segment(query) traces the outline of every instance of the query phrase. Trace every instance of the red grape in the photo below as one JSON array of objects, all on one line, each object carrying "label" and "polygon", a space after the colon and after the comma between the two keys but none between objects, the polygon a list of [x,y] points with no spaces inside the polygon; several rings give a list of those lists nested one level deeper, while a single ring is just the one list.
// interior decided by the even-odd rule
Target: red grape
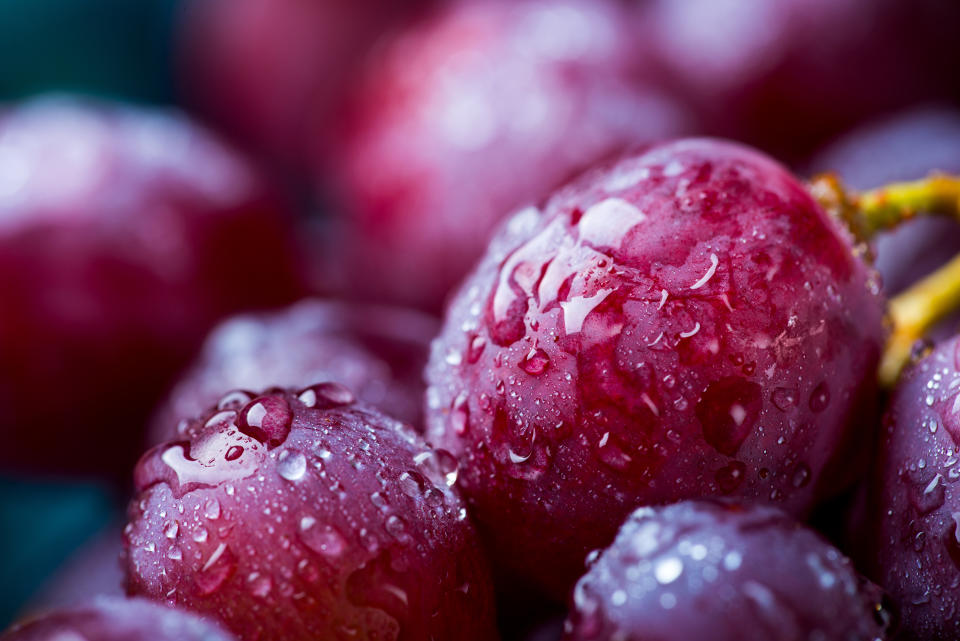
[{"label": "red grape", "polygon": [[882,308],[875,276],[854,253],[849,235],[815,203],[799,181],[769,158],[743,147],[715,140],[691,139],[658,145],[600,167],[554,194],[543,207],[522,209],[500,230],[486,255],[452,300],[427,370],[428,438],[460,457],[462,487],[496,562],[534,580],[557,596],[574,582],[586,552],[606,544],[632,507],[721,494],[776,503],[795,515],[805,515],[818,499],[840,490],[857,467],[853,452],[867,451],[857,425],[869,425],[875,404],[875,373],[883,339]]},{"label": "red grape", "polygon": [[327,118],[337,107],[348,84],[355,75],[361,58],[386,28],[419,4],[418,0],[406,0],[401,3],[380,0],[349,2],[338,0],[188,0],[180,17],[179,67],[182,82],[189,101],[238,138],[294,166],[302,161],[315,125],[328,126]]},{"label": "red grape", "polygon": [[428,448],[411,428],[368,407],[353,403],[352,393],[336,383],[322,383],[294,392],[274,389],[257,398],[230,393],[212,410],[183,430],[184,439],[155,447],[142,458],[135,473],[137,491],[125,536],[128,591],[215,616],[244,640],[281,639],[292,641],[333,638],[496,640],[494,607],[488,568],[465,508],[453,487],[458,469],[451,454]]},{"label": "red grape", "polygon": [[372,62],[350,110],[341,145],[323,149],[320,177],[332,171],[346,212],[343,221],[346,251],[345,288],[346,294],[401,301],[435,309],[483,251],[494,225],[513,208],[537,198],[586,164],[626,146],[676,134],[685,126],[681,108],[663,94],[634,79],[636,38],[619,6],[606,0],[495,0],[450,3],[389,43]]},{"label": "red grape", "polygon": [[287,230],[287,208],[244,160],[200,128],[174,113],[59,99],[29,103],[0,112],[0,282],[5,283],[0,316],[0,424],[5,440],[0,463],[5,468],[109,473],[133,462],[143,433],[138,429],[178,369],[184,365],[213,323],[229,313],[287,303],[301,294],[300,275]]}]

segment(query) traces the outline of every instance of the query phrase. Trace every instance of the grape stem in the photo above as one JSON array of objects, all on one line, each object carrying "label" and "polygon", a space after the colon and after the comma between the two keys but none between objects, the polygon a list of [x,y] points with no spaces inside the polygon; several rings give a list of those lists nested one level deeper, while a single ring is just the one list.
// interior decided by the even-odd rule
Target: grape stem
[{"label": "grape stem", "polygon": [[[815,177],[810,184],[811,193],[827,211],[844,222],[862,246],[879,232],[889,230],[919,215],[948,216],[960,221],[960,177],[935,173],[920,180],[891,184],[860,193],[846,190],[836,175],[826,174]],[[891,331],[878,373],[881,384],[888,387],[893,386],[903,368],[910,360],[913,347],[918,340],[922,339],[930,328],[960,306],[960,253],[954,259],[891,299],[887,308]]]}]

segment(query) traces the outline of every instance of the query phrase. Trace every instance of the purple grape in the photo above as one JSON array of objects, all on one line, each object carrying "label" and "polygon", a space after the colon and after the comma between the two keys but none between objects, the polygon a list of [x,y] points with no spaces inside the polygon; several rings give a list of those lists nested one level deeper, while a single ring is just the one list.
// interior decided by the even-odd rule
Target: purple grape
[{"label": "purple grape", "polygon": [[575,588],[571,615],[565,625],[564,641],[687,641],[704,638],[713,641],[789,641],[812,640],[876,641],[888,638],[891,619],[880,588],[859,576],[847,559],[821,537],[773,507],[759,506],[748,507],[716,501],[690,501],[659,508],[640,508],[622,526],[613,544],[599,555]]},{"label": "purple grape", "polygon": [[872,547],[876,576],[902,608],[905,638],[929,641],[943,641],[960,638],[960,491],[956,482],[960,477],[960,336],[939,344],[933,352],[906,371],[893,395],[884,420],[884,426],[865,530],[875,535]]}]

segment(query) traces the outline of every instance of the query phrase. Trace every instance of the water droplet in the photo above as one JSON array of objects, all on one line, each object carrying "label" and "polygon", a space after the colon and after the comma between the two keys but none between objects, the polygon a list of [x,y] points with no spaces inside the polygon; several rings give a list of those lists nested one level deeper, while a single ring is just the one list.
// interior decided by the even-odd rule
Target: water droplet
[{"label": "water droplet", "polygon": [[430,486],[424,494],[424,499],[427,504],[428,505],[435,508],[444,504],[444,496],[443,492],[435,487]]},{"label": "water droplet", "polygon": [[333,558],[339,557],[347,548],[347,541],[336,529],[329,525],[319,525],[313,517],[306,516],[301,519],[299,537],[305,546],[317,553],[326,557]]},{"label": "water droplet", "polygon": [[452,407],[450,415],[450,423],[454,433],[462,437],[468,431],[469,415],[468,396],[466,392],[461,392],[454,401]]},{"label": "water droplet", "polygon": [[425,478],[417,472],[411,470],[401,474],[397,480],[401,490],[408,496],[415,498],[424,494],[429,485]]},{"label": "water droplet", "polygon": [[809,406],[812,411],[817,412],[823,411],[828,405],[830,401],[830,393],[827,385],[825,382],[821,382],[813,391],[809,400]]},{"label": "water droplet", "polygon": [[618,471],[624,470],[632,463],[632,458],[616,443],[615,438],[611,437],[608,431],[601,437],[597,447],[597,455],[599,460],[605,465]]},{"label": "water droplet", "polygon": [[350,390],[341,384],[333,382],[326,382],[310,386],[302,390],[299,395],[302,402],[309,407],[316,407],[322,409],[327,409],[339,406],[347,405],[355,402],[356,398]]},{"label": "water droplet", "polygon": [[211,498],[206,503],[204,509],[204,515],[211,520],[215,520],[219,518],[221,514],[221,506],[217,499]]},{"label": "water droplet", "polygon": [[208,532],[205,528],[199,527],[194,533],[192,537],[195,542],[200,543],[205,542],[208,538]]},{"label": "water droplet", "polygon": [[218,590],[232,575],[236,567],[236,559],[224,543],[220,543],[211,555],[195,578],[195,582],[201,595],[206,596]]},{"label": "water droplet", "polygon": [[722,492],[726,494],[731,492],[738,488],[744,479],[746,471],[746,465],[740,461],[733,461],[718,470],[715,474],[715,478]]},{"label": "water droplet", "polygon": [[524,371],[533,376],[537,376],[543,373],[549,365],[550,361],[549,357],[544,350],[537,348],[532,348],[521,362],[521,367]]},{"label": "water droplet", "polygon": [[252,400],[249,394],[241,390],[235,390],[229,392],[220,398],[216,407],[221,410],[228,410],[226,409],[238,410]]},{"label": "water droplet", "polygon": [[179,532],[179,524],[175,521],[170,521],[164,528],[164,534],[168,539],[172,540],[176,539]]},{"label": "water droplet", "polygon": [[300,452],[296,450],[284,450],[279,455],[277,461],[277,471],[280,476],[285,479],[292,482],[298,481],[304,477],[307,467],[306,457]]},{"label": "water droplet", "polygon": [[917,533],[914,537],[913,542],[913,548],[915,552],[921,552],[925,546],[926,533],[921,531]]},{"label": "water droplet", "polygon": [[467,352],[467,361],[472,364],[477,362],[480,358],[486,346],[487,340],[482,336],[478,335],[474,335],[469,341]]},{"label": "water droplet", "polygon": [[774,405],[780,410],[785,412],[797,405],[797,396],[795,390],[783,387],[779,387],[774,390],[772,398]]},{"label": "water droplet", "polygon": [[945,484],[941,475],[937,474],[926,484],[919,484],[913,485],[910,494],[910,499],[913,506],[919,515],[923,516],[941,507],[945,501]]},{"label": "water droplet", "polygon": [[181,561],[183,557],[182,550],[178,547],[174,547],[169,550],[167,554],[167,558],[174,561]]},{"label": "water droplet", "polygon": [[243,432],[272,447],[279,445],[286,439],[289,433],[292,421],[292,413],[286,400],[279,396],[265,396],[257,399],[249,404],[241,414],[239,429]]},{"label": "water droplet", "polygon": [[230,410],[218,412],[212,416],[205,422],[204,427],[208,428],[220,425],[232,425],[235,421],[237,417],[237,412]]},{"label": "water droplet", "polygon": [[422,470],[425,476],[438,485],[452,486],[456,483],[459,472],[459,464],[456,458],[446,450],[437,449],[421,452],[414,457],[414,462],[418,468]]},{"label": "water droplet", "polygon": [[705,440],[718,451],[728,456],[734,456],[750,433],[762,406],[761,386],[756,383],[736,377],[727,377],[711,384],[702,395],[695,408],[695,414],[700,422]]},{"label": "water droplet", "polygon": [[396,515],[392,515],[386,519],[385,528],[392,537],[401,542],[405,542],[409,540],[409,537],[406,532],[406,525],[402,518]]},{"label": "water droplet", "polygon": [[[217,429],[201,434],[192,444],[182,443],[159,446],[148,453],[137,468],[135,481],[138,488],[143,488],[159,481],[168,483],[175,496],[181,496],[186,492],[200,486],[212,487],[224,481],[246,478],[255,472],[258,464],[257,444],[232,429]],[[225,456],[235,447],[238,440],[251,446],[244,450],[249,456],[239,456],[231,460]]]},{"label": "water droplet", "polygon": [[795,469],[792,478],[792,485],[796,488],[800,488],[806,486],[809,482],[811,475],[810,467],[803,463],[799,463]]},{"label": "water droplet", "polygon": [[587,317],[615,290],[612,289],[601,289],[592,296],[588,297],[584,296],[575,296],[567,301],[562,301],[559,303],[563,313],[564,328],[567,334],[575,334],[581,332],[584,323]]},{"label": "water droplet", "polygon": [[309,583],[314,583],[320,579],[320,573],[316,566],[305,559],[303,559],[297,564],[297,569],[300,576]]},{"label": "water droplet", "polygon": [[255,596],[261,598],[267,597],[271,591],[272,587],[272,580],[267,576],[259,575],[259,573],[253,572],[248,578],[248,583],[250,587],[250,592]]},{"label": "water droplet", "polygon": [[315,407],[317,402],[317,396],[315,391],[308,388],[300,393],[298,396],[298,400],[306,406],[306,407],[311,408]]},{"label": "water droplet", "polygon": [[381,511],[385,512],[389,510],[389,506],[388,502],[386,498],[381,492],[375,492],[370,495],[370,499],[371,503]]},{"label": "water droplet", "polygon": [[510,461],[514,464],[520,464],[525,462],[530,459],[533,453],[532,449],[529,453],[523,455],[519,454],[510,449],[508,453]]},{"label": "water droplet", "polygon": [[244,449],[242,446],[231,446],[226,452],[224,458],[228,461],[234,461],[238,459],[242,456]]}]

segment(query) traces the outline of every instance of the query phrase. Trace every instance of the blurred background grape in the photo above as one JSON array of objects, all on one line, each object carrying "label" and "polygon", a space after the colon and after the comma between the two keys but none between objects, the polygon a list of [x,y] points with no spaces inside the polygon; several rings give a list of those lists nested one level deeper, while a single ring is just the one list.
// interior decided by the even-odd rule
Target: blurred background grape
[{"label": "blurred background grape", "polygon": [[[5,0],[0,3],[0,94],[0,101],[6,102],[50,91],[72,91],[139,102],[169,104],[176,99],[171,61],[176,0]],[[50,576],[79,548],[119,515],[123,499],[109,484],[90,480],[39,478],[0,472],[0,545],[5,552],[0,567],[0,627],[5,627],[31,596],[43,589]]]}]

